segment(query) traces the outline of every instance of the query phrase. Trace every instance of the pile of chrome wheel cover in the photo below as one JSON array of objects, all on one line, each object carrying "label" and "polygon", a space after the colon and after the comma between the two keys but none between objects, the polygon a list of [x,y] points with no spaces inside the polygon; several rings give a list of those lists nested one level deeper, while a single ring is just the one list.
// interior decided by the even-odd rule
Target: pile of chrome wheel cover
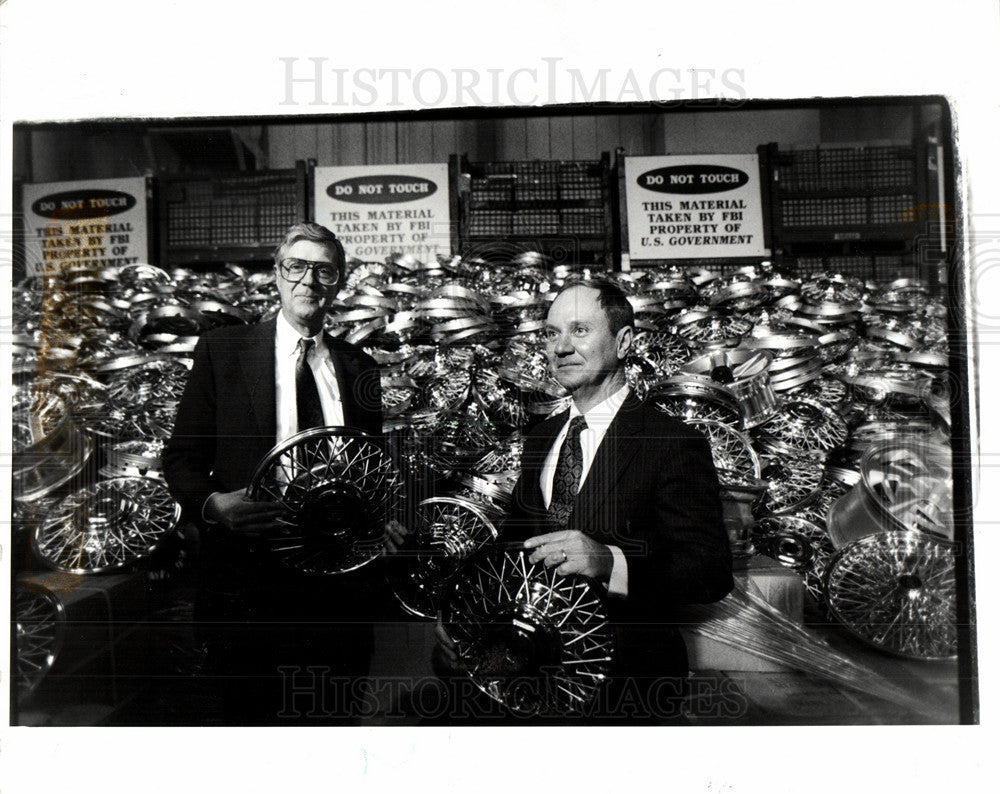
[{"label": "pile of chrome wheel cover", "polygon": [[[911,530],[940,544],[950,541],[950,478],[932,495],[941,523],[901,521],[862,478],[862,459],[873,449],[948,445],[951,392],[945,306],[935,289],[911,278],[878,285],[833,272],[800,279],[764,263],[722,275],[671,266],[614,275],[636,310],[637,339],[626,365],[630,385],[662,410],[698,426],[711,440],[724,486],[756,488],[754,542],[758,549],[801,574],[809,594],[825,607],[827,568],[840,549],[827,532],[842,499],[855,488],[865,488],[872,535]],[[403,481],[423,478],[428,467],[443,485],[431,496],[463,499],[502,514],[519,470],[520,434],[527,424],[567,407],[566,393],[547,373],[541,333],[549,302],[566,277],[590,277],[588,269],[555,264],[536,253],[512,254],[500,245],[471,257],[441,257],[426,263],[401,255],[381,263],[349,262],[347,286],[327,319],[328,332],[364,347],[382,367],[386,429],[400,455]],[[158,445],[169,433],[196,334],[225,323],[252,322],[274,314],[277,302],[272,273],[249,273],[233,266],[208,275],[139,265],[100,273],[65,271],[35,278],[14,290],[15,376],[23,387],[62,399],[75,428],[95,445],[116,450],[105,456],[105,475],[156,474]],[[17,510],[34,515],[62,485],[43,477],[37,498],[16,492]],[[850,631],[866,634],[856,618],[836,609]],[[58,474],[70,480],[78,459]],[[69,445],[84,457],[86,441]]]}]

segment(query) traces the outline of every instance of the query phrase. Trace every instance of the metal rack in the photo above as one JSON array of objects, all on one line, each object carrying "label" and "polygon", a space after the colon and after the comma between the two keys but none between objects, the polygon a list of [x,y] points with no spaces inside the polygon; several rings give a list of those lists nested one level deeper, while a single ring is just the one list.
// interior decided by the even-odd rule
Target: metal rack
[{"label": "metal rack", "polygon": [[453,171],[456,176],[455,193],[459,198],[459,228],[460,250],[467,253],[497,242],[551,255],[555,259],[611,266],[612,216],[610,197],[610,154],[604,153],[599,161],[529,161],[472,163],[464,156],[453,156]]},{"label": "metal rack", "polygon": [[921,275],[914,250],[923,230],[919,208],[927,206],[929,196],[927,154],[919,141],[865,146],[823,145],[807,148],[780,149],[774,142],[766,147],[769,175],[766,198],[770,203],[775,259],[803,277],[825,270],[878,280]]},{"label": "metal rack", "polygon": [[306,217],[306,165],[300,161],[294,169],[257,172],[228,176],[210,174],[165,176],[159,178],[160,263],[171,265],[224,261],[245,262],[268,260],[288,226]]}]

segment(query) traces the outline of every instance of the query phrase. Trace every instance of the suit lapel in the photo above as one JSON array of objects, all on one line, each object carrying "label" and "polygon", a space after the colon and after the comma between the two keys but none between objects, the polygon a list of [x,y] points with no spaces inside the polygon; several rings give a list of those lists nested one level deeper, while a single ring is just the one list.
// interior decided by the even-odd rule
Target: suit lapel
[{"label": "suit lapel", "polygon": [[635,440],[644,427],[640,400],[630,393],[607,430],[598,449],[585,481],[575,500],[570,522],[571,527],[607,529],[601,519],[608,497],[615,492],[615,487],[640,446]]},{"label": "suit lapel", "polygon": [[522,453],[521,470],[525,477],[525,492],[528,508],[546,513],[540,483],[541,473],[547,456],[556,437],[568,419],[569,411],[567,410],[548,419],[537,426],[537,431],[527,436]]},{"label": "suit lapel", "polygon": [[252,413],[260,435],[276,438],[277,421],[276,416],[275,359],[275,338],[276,320],[271,320],[254,326],[251,335],[252,342],[247,354],[238,357]]},{"label": "suit lapel", "polygon": [[328,334],[323,335],[332,360],[346,426],[363,426],[362,408],[357,398],[354,386],[360,373],[360,368],[356,357],[349,354],[340,341]]}]

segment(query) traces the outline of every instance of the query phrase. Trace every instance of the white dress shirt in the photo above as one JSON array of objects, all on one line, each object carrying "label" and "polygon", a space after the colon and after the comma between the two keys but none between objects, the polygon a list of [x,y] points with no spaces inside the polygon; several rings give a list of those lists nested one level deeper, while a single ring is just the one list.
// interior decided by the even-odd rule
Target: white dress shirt
[{"label": "white dress shirt", "polygon": [[[281,442],[298,432],[295,368],[299,353],[298,346],[300,335],[279,311],[275,339],[275,364],[277,443]],[[307,360],[315,378],[325,426],[344,426],[344,413],[337,380],[329,350],[328,350],[321,331],[312,338],[315,343],[308,352]]]},{"label": "white dress shirt", "polygon": [[[582,472],[579,488],[582,489],[599,447],[608,429],[630,392],[627,385],[585,413],[580,412],[575,403],[571,405],[567,422],[558,434],[547,456],[541,471],[540,484],[544,504],[547,510],[551,502],[554,476],[560,451],[568,433],[570,422],[577,416],[584,416],[588,426],[581,431],[580,438],[582,454]],[[608,587],[608,594],[619,596],[628,596],[628,578],[627,563],[624,554],[618,546],[608,545],[613,557],[613,565]]]},{"label": "white dress shirt", "polygon": [[[297,401],[295,373],[300,335],[279,311],[276,324],[275,345],[276,424],[277,429],[276,442],[280,443],[298,432]],[[307,355],[307,360],[315,378],[325,425],[344,426],[343,406],[340,397],[339,387],[328,348],[320,331],[313,339],[314,343]],[[206,517],[206,509],[214,493],[206,501],[202,508],[202,518],[209,524],[218,523]]]}]

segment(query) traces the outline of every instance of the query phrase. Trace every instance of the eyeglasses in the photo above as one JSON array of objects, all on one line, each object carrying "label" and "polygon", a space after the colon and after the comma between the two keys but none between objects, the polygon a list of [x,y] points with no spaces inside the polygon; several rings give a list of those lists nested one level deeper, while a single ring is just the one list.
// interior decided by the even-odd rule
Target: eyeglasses
[{"label": "eyeglasses", "polygon": [[340,273],[336,265],[328,262],[321,262],[292,258],[282,260],[279,267],[283,277],[290,281],[299,282],[305,277],[307,271],[312,270],[316,281],[322,286],[333,286],[339,281]]}]

